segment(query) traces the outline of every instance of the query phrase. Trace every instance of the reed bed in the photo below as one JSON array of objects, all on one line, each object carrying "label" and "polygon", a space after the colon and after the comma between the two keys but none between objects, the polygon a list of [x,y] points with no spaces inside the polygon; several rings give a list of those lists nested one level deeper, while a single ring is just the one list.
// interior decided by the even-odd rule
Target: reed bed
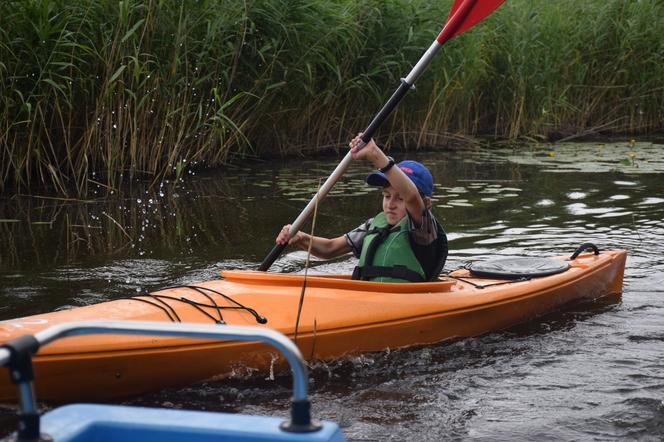
[{"label": "reed bed", "polygon": [[[0,190],[45,187],[62,195],[85,195],[92,180],[112,189],[135,175],[151,176],[155,183],[181,174],[188,167],[215,167],[238,157],[313,152],[342,147],[353,134],[364,127],[437,34],[452,1],[396,0],[185,0],[173,3],[154,0],[3,0],[0,11]],[[379,139],[394,146],[411,147],[442,145],[454,134],[508,138],[554,139],[582,133],[624,133],[635,135],[662,131],[664,124],[664,3],[656,0],[639,1],[510,0],[494,14],[462,36],[451,41],[382,130]]]}]

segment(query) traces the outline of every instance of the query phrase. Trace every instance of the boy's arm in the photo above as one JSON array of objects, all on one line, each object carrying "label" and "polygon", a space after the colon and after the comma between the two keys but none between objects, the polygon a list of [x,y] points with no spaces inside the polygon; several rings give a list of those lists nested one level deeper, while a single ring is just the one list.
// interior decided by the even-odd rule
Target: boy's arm
[{"label": "boy's arm", "polygon": [[326,238],[314,236],[301,232],[305,239],[299,243],[297,246],[304,250],[309,250],[309,243],[312,242],[311,249],[312,254],[320,258],[330,259],[352,251],[344,236],[333,238]]},{"label": "boy's arm", "polygon": [[[391,185],[399,194],[404,200],[408,212],[415,225],[420,226],[422,222],[422,218],[425,207],[424,202],[415,184],[398,167],[394,166],[384,173]],[[353,159],[363,159],[371,162],[376,169],[380,169],[386,166],[389,160],[382,150],[377,146],[372,138],[365,147],[358,151],[356,147],[360,138],[360,133],[350,144]]]},{"label": "boy's arm", "polygon": [[[329,239],[324,237],[312,236],[303,232],[298,232],[288,241],[289,245],[294,245],[306,251],[311,243],[311,253],[315,256],[325,259],[329,259],[351,252],[351,248],[348,244],[344,236]],[[283,244],[288,236],[288,231],[291,225],[285,225],[276,240],[276,243]]]}]

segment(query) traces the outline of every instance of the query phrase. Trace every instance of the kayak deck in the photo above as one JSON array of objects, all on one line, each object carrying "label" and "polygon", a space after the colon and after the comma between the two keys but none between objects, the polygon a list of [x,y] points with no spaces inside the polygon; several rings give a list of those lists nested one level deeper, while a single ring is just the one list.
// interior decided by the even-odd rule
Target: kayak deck
[{"label": "kayak deck", "polygon": [[[437,282],[415,283],[382,283],[352,280],[346,275],[319,275],[307,277],[296,343],[306,358],[328,360],[349,354],[439,342],[448,339],[478,335],[529,320],[574,301],[621,293],[626,253],[618,250],[578,256],[564,273],[505,284],[502,280],[470,277],[466,270],[454,271]],[[139,394],[169,386],[189,384],[247,368],[265,368],[282,361],[259,343],[218,342],[177,338],[113,336],[98,337],[70,337],[44,347],[34,359],[39,398],[58,401],[108,399]],[[223,271],[221,279],[178,288],[171,288],[135,299],[126,299],[0,322],[0,339],[5,341],[22,334],[35,332],[48,326],[70,321],[95,319],[164,321],[262,326],[276,330],[292,338],[305,279],[303,275],[242,271]],[[14,390],[6,380],[0,379],[0,400],[13,400]],[[268,320],[266,324],[256,323],[261,316]]]}]

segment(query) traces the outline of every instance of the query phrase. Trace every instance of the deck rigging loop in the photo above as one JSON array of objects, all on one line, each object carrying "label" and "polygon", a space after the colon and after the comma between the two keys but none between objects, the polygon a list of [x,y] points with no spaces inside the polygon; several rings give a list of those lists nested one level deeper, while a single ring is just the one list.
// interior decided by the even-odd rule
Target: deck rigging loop
[{"label": "deck rigging loop", "polygon": [[[226,324],[222,314],[222,310],[244,310],[251,314],[259,324],[265,324],[269,321],[254,309],[246,306],[225,294],[210,288],[206,287],[191,285],[179,285],[163,288],[158,291],[182,288],[190,289],[195,291],[206,297],[210,302],[209,304],[202,302],[193,300],[183,296],[178,297],[166,295],[161,295],[156,292],[150,292],[146,289],[142,289],[140,295],[122,298],[142,302],[153,306],[163,311],[171,322],[183,322],[174,307],[166,301],[182,302],[189,305],[196,309],[202,314],[217,324]],[[225,306],[219,306],[210,293],[217,295],[235,305]],[[217,318],[210,313],[205,309],[211,309],[216,312]]]},{"label": "deck rigging loop", "polygon": [[587,250],[592,251],[595,255],[599,255],[600,252],[598,248],[595,244],[588,242],[587,242],[580,245],[570,257],[569,259],[570,261],[574,260],[583,252]]}]

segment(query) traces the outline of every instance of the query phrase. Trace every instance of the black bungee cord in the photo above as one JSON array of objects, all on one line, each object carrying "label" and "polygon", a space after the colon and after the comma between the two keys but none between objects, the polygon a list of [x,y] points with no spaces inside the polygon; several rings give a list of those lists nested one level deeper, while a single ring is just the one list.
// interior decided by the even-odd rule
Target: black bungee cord
[{"label": "black bungee cord", "polygon": [[[164,300],[168,300],[185,303],[193,307],[217,324],[225,324],[222,314],[222,310],[244,310],[251,314],[259,324],[265,324],[269,321],[265,317],[257,313],[255,309],[245,306],[229,296],[211,288],[191,285],[182,285],[163,288],[158,291],[180,288],[186,288],[194,290],[207,298],[212,303],[210,304],[191,300],[185,297],[178,297],[166,295],[161,295],[149,292],[144,288],[139,295],[122,298],[120,299],[126,299],[139,301],[156,307],[163,311],[171,322],[182,322],[174,307]],[[205,292],[207,291],[220,296],[235,305],[233,306],[219,306],[212,296]],[[206,307],[215,310],[218,315],[218,319],[205,310]]]}]

